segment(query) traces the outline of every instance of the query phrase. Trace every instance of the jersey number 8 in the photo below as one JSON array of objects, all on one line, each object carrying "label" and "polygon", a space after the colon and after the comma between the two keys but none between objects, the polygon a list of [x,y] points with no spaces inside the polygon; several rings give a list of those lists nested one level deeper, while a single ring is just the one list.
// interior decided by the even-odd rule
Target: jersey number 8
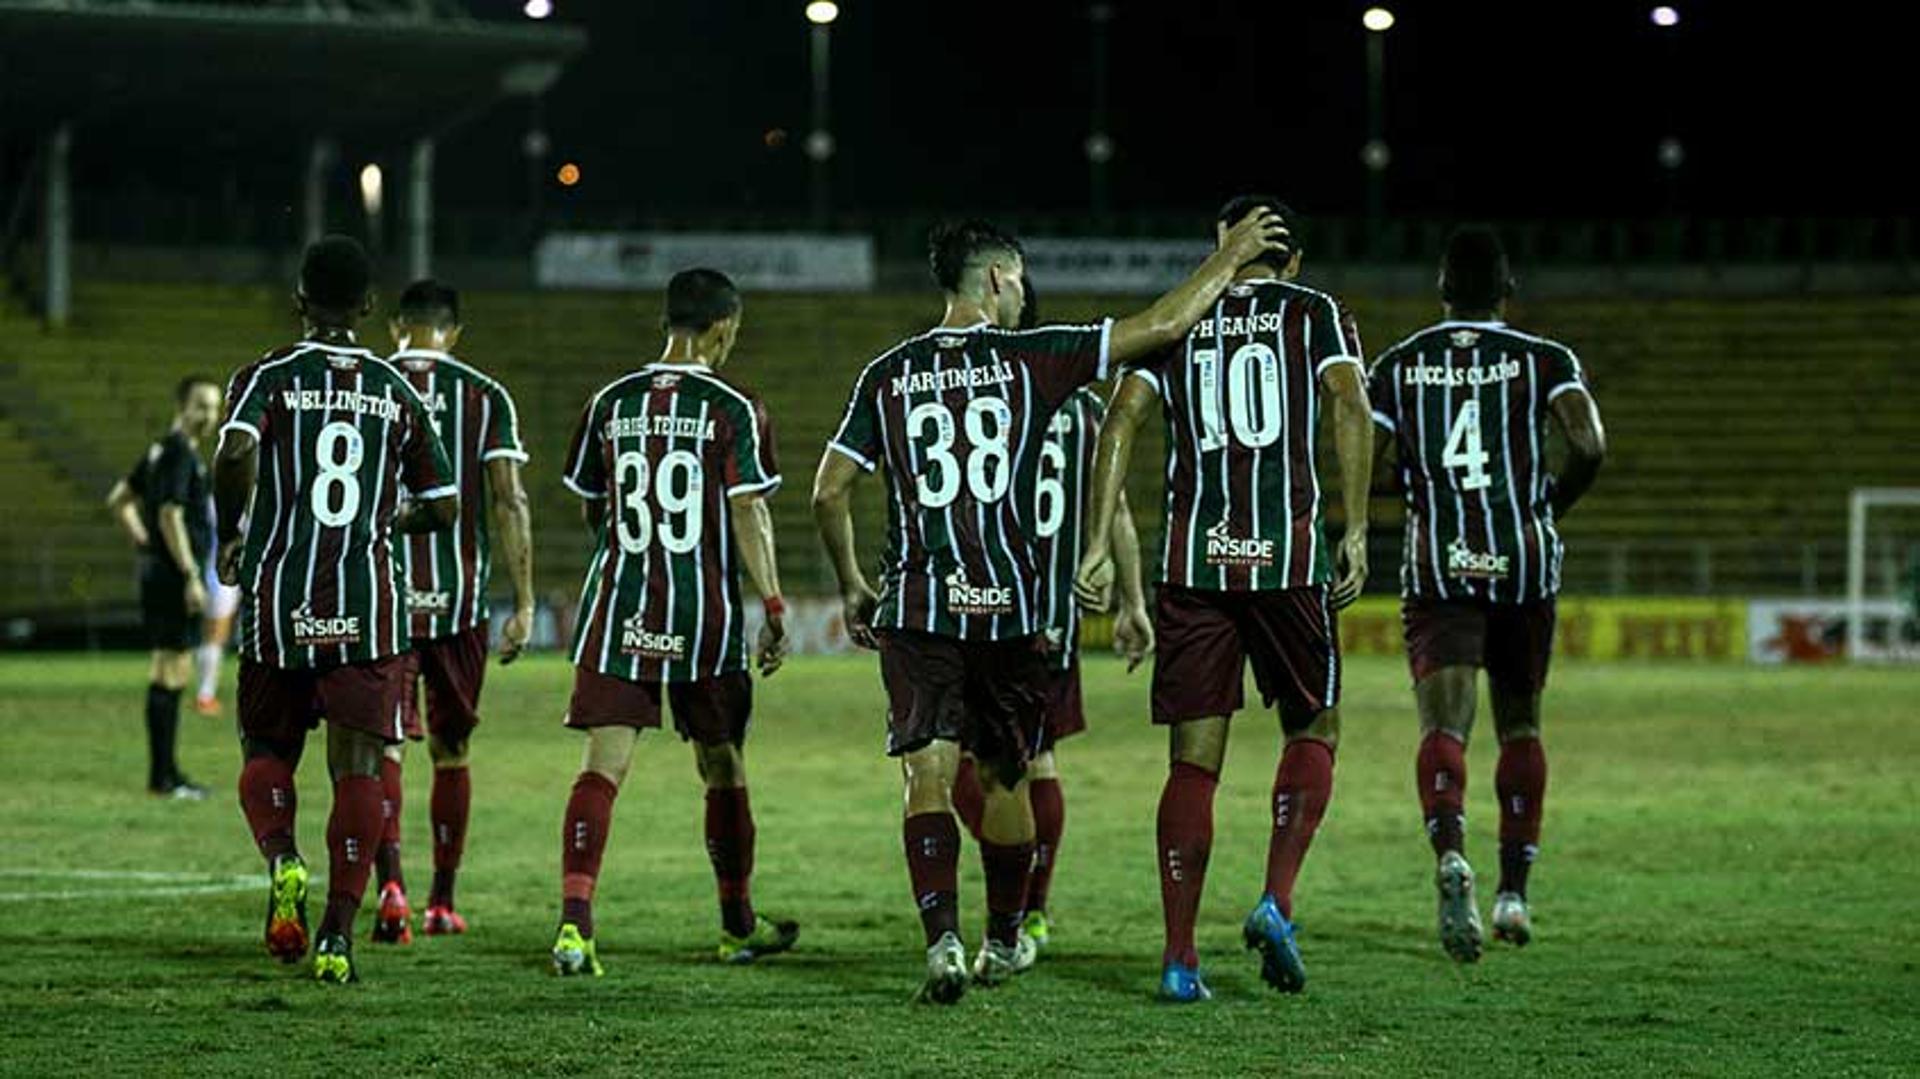
[{"label": "jersey number 8", "polygon": [[[699,457],[683,449],[665,453],[651,479],[652,495],[662,514],[657,531],[660,546],[670,554],[685,554],[700,543],[703,525],[703,468]],[[648,501],[650,470],[648,458],[638,450],[621,453],[615,461],[616,539],[624,553],[639,554],[648,547],[657,529]],[[668,515],[678,515],[682,518],[677,530]]]},{"label": "jersey number 8", "polygon": [[357,427],[347,422],[335,421],[322,426],[315,443],[316,473],[310,493],[310,510],[320,525],[331,528],[344,527],[354,520],[359,510],[362,494],[357,472],[364,459],[364,439]]},{"label": "jersey number 8", "polygon": [[[966,484],[976,502],[993,503],[1004,497],[1011,486],[1012,474],[1009,440],[1013,414],[1008,403],[1000,397],[979,397],[967,403],[964,417],[967,439],[971,448],[964,472]],[[941,401],[928,401],[914,407],[906,416],[907,436],[923,445],[927,465],[916,479],[918,502],[927,509],[940,509],[949,505],[959,497],[963,471],[952,451],[957,437],[953,411]],[[933,436],[929,444],[925,437],[930,426]],[[930,480],[934,465],[938,466],[937,474]],[[988,417],[992,418],[992,430],[988,432]]]}]

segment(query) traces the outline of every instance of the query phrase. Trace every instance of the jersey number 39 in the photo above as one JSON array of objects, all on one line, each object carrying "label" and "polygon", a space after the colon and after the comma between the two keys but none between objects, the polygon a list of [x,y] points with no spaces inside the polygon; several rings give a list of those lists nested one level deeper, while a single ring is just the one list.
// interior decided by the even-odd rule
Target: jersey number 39
[{"label": "jersey number 39", "polygon": [[[616,539],[624,553],[641,554],[657,536],[660,546],[670,554],[685,554],[700,543],[703,525],[703,467],[699,457],[685,450],[673,450],[662,456],[656,469],[650,469],[648,457],[639,451],[621,452],[615,460]],[[657,505],[661,517],[656,523],[652,505]]]}]

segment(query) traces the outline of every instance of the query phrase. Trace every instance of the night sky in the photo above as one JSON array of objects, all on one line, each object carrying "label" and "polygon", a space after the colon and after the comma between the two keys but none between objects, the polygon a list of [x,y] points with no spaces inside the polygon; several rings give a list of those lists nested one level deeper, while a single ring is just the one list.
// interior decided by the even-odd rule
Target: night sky
[{"label": "night sky", "polygon": [[[1914,94],[1893,77],[1908,64],[1896,35],[1876,35],[1866,23],[1877,5],[1678,4],[1679,27],[1656,29],[1649,4],[1574,2],[1499,4],[1431,1],[1392,5],[1399,21],[1387,35],[1386,137],[1395,154],[1386,203],[1392,213],[1482,217],[1644,217],[1672,208],[1707,215],[1909,213],[1917,174],[1902,143]],[[943,3],[914,0],[844,0],[834,31],[835,206],[846,209],[1084,210],[1090,197],[1082,142],[1089,128],[1091,54],[1085,0]],[[1271,188],[1310,212],[1350,215],[1364,210],[1365,3],[1337,2],[1118,2],[1111,23],[1112,202],[1117,210],[1209,207],[1232,188]],[[556,0],[556,18],[587,26],[593,43],[551,94],[546,110],[557,153],[581,163],[584,182],[555,201],[591,207],[801,208],[806,202],[807,30],[800,0]],[[464,161],[490,160],[526,121],[517,108],[471,129],[452,150]],[[520,177],[475,175],[449,198],[479,202],[516,199]],[[1655,160],[1664,135],[1678,136],[1688,154],[1676,184]],[[518,0],[471,5],[491,18],[517,12]],[[791,133],[783,147],[769,151],[763,135],[777,128]]]}]

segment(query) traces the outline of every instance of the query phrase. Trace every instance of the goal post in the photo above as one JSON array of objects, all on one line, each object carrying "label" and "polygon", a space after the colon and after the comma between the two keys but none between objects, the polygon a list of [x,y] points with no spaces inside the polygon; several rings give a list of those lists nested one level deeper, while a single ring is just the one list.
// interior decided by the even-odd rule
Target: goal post
[{"label": "goal post", "polygon": [[[1901,508],[1920,509],[1920,488],[1863,487],[1853,489],[1850,496],[1847,557],[1845,644],[1849,661],[1885,661],[1920,658],[1912,647],[1902,645],[1900,626],[1914,616],[1914,598],[1917,585],[1911,576],[1918,567],[1913,557],[1901,558],[1899,544],[1881,544],[1878,576],[1884,596],[1871,599],[1868,594],[1870,579],[1870,529],[1875,511]],[[1870,640],[1870,618],[1885,618],[1885,642]],[[1910,542],[1909,552],[1920,552],[1920,532]]]}]

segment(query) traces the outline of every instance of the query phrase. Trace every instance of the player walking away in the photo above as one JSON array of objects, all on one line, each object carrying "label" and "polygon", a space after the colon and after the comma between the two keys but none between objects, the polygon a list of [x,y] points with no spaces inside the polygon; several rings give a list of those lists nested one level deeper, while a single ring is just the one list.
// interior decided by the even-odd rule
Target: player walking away
[{"label": "player walking away", "polygon": [[[203,576],[208,598],[203,627],[203,637],[196,654],[199,678],[194,708],[198,714],[211,717],[221,715],[222,709],[218,696],[221,671],[226,650],[231,639],[234,618],[239,605],[239,590],[220,581],[215,560],[210,557],[205,564]],[[205,504],[208,535],[212,536],[214,517],[213,502],[210,491]]]},{"label": "player walking away", "polygon": [[762,598],[765,616],[755,655],[763,677],[777,672],[788,649],[768,498],[779,486],[772,431],[762,403],[717,375],[730,357],[742,319],[740,295],[726,275],[706,268],[676,273],[666,289],[666,344],[660,360],[611,382],[591,398],[569,450],[564,482],[585,500],[586,517],[599,542],[586,576],[573,646],[575,681],[566,724],[587,733],[584,761],[567,806],[563,830],[563,907],[552,961],[559,975],[601,974],[591,905],[617,795],[627,775],[640,731],[661,726],[663,700],[682,738],[690,742],[706,790],[705,845],[715,874],[722,924],[717,956],[726,963],[748,963],[793,947],[799,924],[756,913],[750,891],[756,836],[742,751],[753,707],[738,572],[743,566]]},{"label": "player walking away", "polygon": [[[402,702],[404,726],[410,740],[426,736],[434,770],[430,802],[435,872],[422,927],[427,935],[464,933],[467,924],[454,907],[454,887],[466,836],[470,805],[469,740],[476,725],[489,641],[488,590],[495,538],[514,588],[515,611],[502,625],[501,662],[510,664],[525,645],[533,619],[530,514],[520,472],[526,459],[513,400],[503,385],[450,353],[462,333],[457,290],[425,279],[405,289],[390,328],[398,351],[391,358],[427,405],[451,460],[462,510],[452,531],[409,537],[403,548],[413,650],[407,655]],[[380,900],[372,938],[381,942],[410,943],[413,931],[399,853],[404,742],[388,745],[382,762],[383,834],[375,861]],[[422,682],[426,698],[426,723],[423,731],[418,704]]]},{"label": "player walking away", "polygon": [[[1065,823],[1065,805],[1055,747],[1059,741],[1086,729],[1079,666],[1080,608],[1074,597],[1073,585],[1085,534],[1086,484],[1105,404],[1097,394],[1085,387],[1076,390],[1048,423],[1033,478],[1033,526],[1035,562],[1042,575],[1041,618],[1048,649],[1045,728],[1028,770],[1028,789],[1035,825],[1034,854],[1028,878],[1021,931],[1039,952],[1051,943],[1047,904]],[[1133,669],[1152,648],[1151,625],[1144,604],[1137,537],[1124,498],[1114,532],[1113,554],[1119,568],[1122,603],[1115,619],[1115,637]],[[977,843],[980,839],[984,797],[973,757],[963,753],[953,790],[954,810]],[[1028,331],[1038,326],[1038,302],[1031,279],[1024,279],[1026,295],[1017,327]]]},{"label": "player walking away", "polygon": [[[1366,576],[1367,497],[1372,457],[1360,345],[1351,321],[1331,297],[1296,283],[1302,255],[1239,259],[1234,283],[1182,341],[1136,371],[1119,386],[1096,454],[1091,531],[1078,582],[1083,592],[1097,591],[1111,574],[1108,537],[1137,430],[1157,398],[1167,419],[1166,532],[1154,623],[1153,721],[1171,726],[1170,768],[1159,806],[1157,829],[1165,933],[1161,997],[1182,1004],[1211,997],[1199,971],[1194,932],[1212,840],[1212,807],[1232,714],[1243,706],[1243,668],[1250,658],[1264,702],[1278,705],[1286,742],[1273,784],[1273,821],[1263,893],[1242,926],[1245,942],[1262,954],[1262,977],[1279,991],[1299,992],[1306,981],[1293,926],[1292,888],[1330,797],[1339,728],[1340,667],[1335,612],[1358,596]],[[1331,399],[1347,532],[1336,549],[1325,541],[1315,453],[1322,392]],[[1293,215],[1270,196],[1241,196],[1222,207],[1215,228],[1224,246],[1235,224],[1261,212]]]},{"label": "player walking away", "polygon": [[[981,220],[942,225],[929,238],[933,276],[946,295],[946,314],[938,327],[896,345],[865,367],[819,467],[814,494],[815,516],[840,583],[849,634],[859,645],[878,648],[889,702],[887,753],[903,759],[906,859],[927,942],[927,975],[919,999],[952,1004],[965,990],[968,966],[957,923],[958,834],[950,796],[963,750],[976,757],[983,795],[979,842],[987,890],[988,930],[972,972],[982,984],[995,985],[1031,965],[1034,948],[1019,935],[1035,838],[1026,769],[1044,734],[1046,685],[1040,570],[1032,544],[1036,466],[1052,415],[1078,388],[1106,376],[1110,361],[1130,362],[1178,338],[1227,286],[1236,267],[1285,237],[1279,221],[1269,215],[1250,215],[1192,277],[1137,316],[1086,325],[1014,330],[1024,297],[1022,253],[1016,238]],[[884,463],[889,499],[888,551],[879,595],[869,587],[856,556],[850,498],[855,479]]]},{"label": "player walking away", "polygon": [[201,573],[212,557],[212,527],[202,510],[208,497],[208,474],[196,447],[219,423],[222,400],[219,384],[203,377],[188,377],[175,390],[176,416],[167,434],[147,447],[126,478],[117,482],[107,498],[108,507],[138,549],[142,624],[151,652],[145,718],[149,749],[148,789],[153,795],[182,800],[204,800],[208,791],[179,771],[176,756],[180,696],[190,676],[193,653],[201,639],[200,617],[209,602]]},{"label": "player walking away", "polygon": [[[1423,736],[1416,761],[1418,793],[1437,864],[1440,943],[1459,962],[1475,961],[1483,945],[1472,870],[1464,855],[1465,752],[1475,715],[1477,669],[1486,669],[1500,751],[1494,782],[1499,799],[1501,876],[1492,917],[1495,936],[1523,946],[1532,936],[1526,882],[1538,845],[1547,772],[1540,736],[1540,699],[1550,660],[1562,551],[1555,524],[1593,484],[1606,451],[1600,417],[1578,360],[1566,346],[1514,330],[1502,321],[1512,286],[1505,253],[1491,229],[1468,226],[1448,242],[1439,280],[1447,319],[1396,345],[1374,361],[1369,391],[1381,448],[1395,446],[1406,509],[1402,586],[1405,635]],[[1547,469],[1546,450],[1549,419],[1561,427],[1569,454],[1557,476]]]},{"label": "player walking away", "polygon": [[315,946],[314,975],[323,982],[350,982],[358,976],[351,952],[352,929],[381,831],[380,763],[384,746],[400,741],[407,612],[393,536],[451,528],[459,514],[458,487],[427,408],[400,371],[356,343],[352,327],[371,310],[371,268],[365,252],[352,239],[332,235],[306,250],[296,297],[307,337],[235,372],[214,472],[221,579],[241,587],[238,714],[245,763],[239,782],[240,802],[271,875],[266,941],[269,953],[293,963],[305,954],[307,870],[295,844],[295,774],[308,732],[324,715],[334,798],[327,830],[329,862],[327,903]]}]

